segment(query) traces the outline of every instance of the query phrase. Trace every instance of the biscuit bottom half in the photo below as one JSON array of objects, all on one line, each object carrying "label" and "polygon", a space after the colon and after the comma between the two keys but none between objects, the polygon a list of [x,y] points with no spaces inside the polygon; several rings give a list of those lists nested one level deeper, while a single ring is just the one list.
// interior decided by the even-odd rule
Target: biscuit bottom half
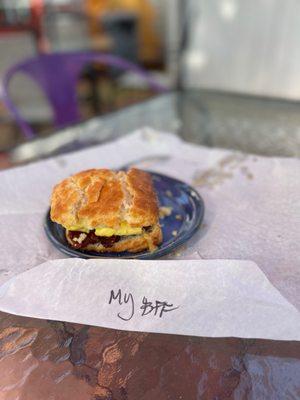
[{"label": "biscuit bottom half", "polygon": [[90,241],[89,234],[82,232],[74,232],[66,230],[66,238],[71,247],[82,250],[92,251],[101,253],[106,252],[131,252],[133,253],[145,250],[154,251],[162,241],[162,233],[160,225],[156,224],[146,229],[148,230],[143,229],[142,234],[136,235],[107,237],[98,237],[93,234]]}]

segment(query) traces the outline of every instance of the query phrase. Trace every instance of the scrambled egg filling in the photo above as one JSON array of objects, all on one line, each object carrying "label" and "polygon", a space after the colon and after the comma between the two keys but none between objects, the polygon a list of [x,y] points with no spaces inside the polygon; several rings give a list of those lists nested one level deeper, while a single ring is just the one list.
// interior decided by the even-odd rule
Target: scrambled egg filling
[{"label": "scrambled egg filling", "polygon": [[[126,222],[122,222],[119,227],[115,229],[107,227],[95,228],[95,234],[98,236],[110,237],[115,235],[118,236],[122,236],[137,235],[142,233],[142,228],[140,227],[133,227],[129,226]],[[89,232],[89,230],[79,226],[71,226],[67,228],[70,231],[79,231],[87,233]]]}]

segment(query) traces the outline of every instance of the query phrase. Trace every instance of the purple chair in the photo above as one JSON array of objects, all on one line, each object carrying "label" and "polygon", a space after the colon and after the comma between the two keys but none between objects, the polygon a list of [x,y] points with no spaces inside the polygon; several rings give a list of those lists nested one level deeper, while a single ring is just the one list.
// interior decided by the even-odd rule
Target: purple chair
[{"label": "purple chair", "polygon": [[15,74],[20,72],[26,74],[39,84],[53,109],[54,113],[54,124],[58,129],[72,123],[80,121],[80,118],[76,93],[76,84],[81,72],[86,65],[95,62],[110,66],[124,71],[131,71],[141,76],[148,84],[151,89],[157,92],[164,92],[165,88],[160,85],[144,70],[138,66],[126,60],[114,55],[97,53],[81,52],[66,52],[41,55],[33,58],[30,58],[11,67],[6,73],[3,80],[3,100],[5,104],[24,134],[27,139],[33,138],[35,134],[30,125],[25,121],[9,96],[9,83],[11,79]]}]

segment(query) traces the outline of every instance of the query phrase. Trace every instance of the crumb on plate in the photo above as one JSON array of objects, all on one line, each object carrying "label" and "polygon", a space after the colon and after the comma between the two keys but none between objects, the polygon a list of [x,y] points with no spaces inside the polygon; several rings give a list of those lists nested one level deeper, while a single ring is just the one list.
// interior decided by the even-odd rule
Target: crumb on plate
[{"label": "crumb on plate", "polygon": [[172,207],[169,207],[163,206],[159,208],[159,217],[162,218],[167,217],[165,216],[170,216],[172,212]]}]

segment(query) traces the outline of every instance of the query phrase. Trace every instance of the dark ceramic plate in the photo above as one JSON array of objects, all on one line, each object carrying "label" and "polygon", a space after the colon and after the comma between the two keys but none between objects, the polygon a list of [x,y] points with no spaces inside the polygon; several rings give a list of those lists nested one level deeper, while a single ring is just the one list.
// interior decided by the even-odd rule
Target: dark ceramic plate
[{"label": "dark ceramic plate", "polygon": [[204,213],[204,202],[197,192],[190,186],[182,182],[170,177],[156,173],[150,172],[152,176],[154,184],[158,197],[160,206],[171,207],[172,211],[171,215],[161,219],[163,235],[163,243],[153,252],[145,251],[137,253],[130,253],[126,252],[118,253],[99,253],[88,251],[77,250],[70,247],[66,240],[64,228],[50,220],[49,210],[46,216],[45,225],[45,231],[50,241],[62,252],[72,257],[91,258],[117,258],[152,259],[164,256],[188,240],[196,231],[199,227],[202,221]]}]

